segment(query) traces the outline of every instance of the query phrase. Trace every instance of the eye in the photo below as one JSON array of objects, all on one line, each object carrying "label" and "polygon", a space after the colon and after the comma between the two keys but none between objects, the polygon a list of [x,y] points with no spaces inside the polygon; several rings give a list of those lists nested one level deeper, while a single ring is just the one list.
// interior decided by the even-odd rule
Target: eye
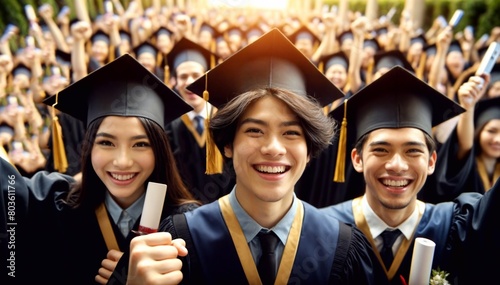
[{"label": "eye", "polygon": [[245,130],[245,133],[252,133],[256,134],[263,133],[260,129],[256,128],[249,128]]},{"label": "eye", "polygon": [[134,147],[151,147],[151,144],[150,143],[145,141],[140,141],[142,142],[138,142],[134,144]]},{"label": "eye", "polygon": [[284,135],[291,136],[300,136],[303,134],[299,131],[295,130],[289,130],[285,132]]},{"label": "eye", "polygon": [[114,145],[111,141],[103,139],[101,140],[97,140],[96,139],[95,144],[103,146],[112,146]]},{"label": "eye", "polygon": [[379,148],[374,148],[370,151],[377,153],[387,153],[388,151],[386,149],[378,147]]}]

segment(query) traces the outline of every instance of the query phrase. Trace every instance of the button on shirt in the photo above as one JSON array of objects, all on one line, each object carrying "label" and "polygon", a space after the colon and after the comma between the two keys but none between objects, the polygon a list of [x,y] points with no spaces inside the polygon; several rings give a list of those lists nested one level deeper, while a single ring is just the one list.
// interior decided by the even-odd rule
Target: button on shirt
[{"label": "button on shirt", "polygon": [[121,232],[124,237],[127,237],[130,232],[138,219],[141,215],[145,199],[145,194],[144,194],[130,206],[126,209],[122,209],[112,198],[108,191],[106,192],[105,199],[105,204],[108,211],[112,218],[114,223],[119,227]]}]

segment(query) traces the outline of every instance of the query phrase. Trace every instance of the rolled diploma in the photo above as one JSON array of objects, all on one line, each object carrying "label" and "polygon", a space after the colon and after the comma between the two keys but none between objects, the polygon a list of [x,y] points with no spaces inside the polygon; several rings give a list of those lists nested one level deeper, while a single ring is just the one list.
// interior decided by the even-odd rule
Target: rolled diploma
[{"label": "rolled diploma", "polygon": [[153,182],[150,182],[149,181],[144,204],[139,227],[139,232],[144,234],[149,233],[157,232],[159,225],[162,211],[167,189],[167,185]]},{"label": "rolled diploma", "polygon": [[409,281],[409,285],[418,285],[429,284],[435,247],[435,243],[431,240],[424,238],[419,237],[415,239],[415,243],[413,253],[411,265]]}]

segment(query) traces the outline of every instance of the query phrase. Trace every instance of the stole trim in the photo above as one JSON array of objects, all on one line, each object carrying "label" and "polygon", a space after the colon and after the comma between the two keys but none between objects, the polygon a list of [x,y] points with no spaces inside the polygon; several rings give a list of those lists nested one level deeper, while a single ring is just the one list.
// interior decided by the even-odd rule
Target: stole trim
[{"label": "stole trim", "polygon": [[476,157],[475,160],[476,158],[477,169],[484,188],[484,192],[486,192],[491,189],[500,176],[500,163],[496,163],[495,168],[493,175],[493,179],[491,181],[490,179],[484,163],[481,159]]},{"label": "stole trim", "polygon": [[[238,255],[239,259],[244,271],[249,284],[262,284],[258,271],[245,237],[235,214],[230,204],[228,194],[218,200],[220,206],[222,215],[226,223]],[[275,284],[286,284],[289,280],[295,258],[299,244],[304,214],[303,210],[303,206],[300,200],[299,201],[297,211],[287,240],[277,273]]]},{"label": "stole trim", "polygon": [[106,244],[108,251],[112,249],[119,250],[120,250],[113,230],[107,212],[106,208],[104,203],[101,203],[95,211],[100,229]]},{"label": "stole trim", "polygon": [[181,116],[182,123],[183,122],[191,134],[192,134],[200,148],[204,147],[206,142],[206,136],[204,135],[206,131],[207,131],[205,127],[201,136],[196,129],[192,121],[187,114],[185,114]]},{"label": "stole trim", "polygon": [[356,225],[365,235],[369,241],[380,263],[384,269],[389,280],[392,280],[397,272],[403,260],[406,255],[411,244],[417,228],[425,210],[425,204],[421,201],[417,200],[418,215],[418,219],[417,226],[413,231],[411,239],[406,239],[403,235],[403,240],[394,257],[394,259],[389,269],[386,268],[385,265],[375,244],[374,238],[372,236],[364,215],[362,209],[362,196],[357,198],[353,199],[352,206],[353,214],[355,221]]}]

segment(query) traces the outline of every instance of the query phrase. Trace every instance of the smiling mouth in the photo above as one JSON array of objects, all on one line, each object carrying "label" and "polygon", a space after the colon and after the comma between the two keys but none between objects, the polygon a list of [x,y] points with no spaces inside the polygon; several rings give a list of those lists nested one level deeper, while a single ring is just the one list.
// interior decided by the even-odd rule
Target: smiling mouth
[{"label": "smiling mouth", "polygon": [[258,172],[262,173],[271,174],[279,174],[283,173],[287,171],[287,167],[285,166],[264,166],[260,165],[262,166],[256,166],[255,168]]},{"label": "smiling mouth", "polygon": [[110,174],[112,177],[112,178],[120,181],[124,181],[129,180],[136,176],[138,174],[130,174],[122,175],[110,173]]},{"label": "smiling mouth", "polygon": [[410,180],[405,179],[401,180],[386,179],[382,179],[380,180],[383,185],[390,187],[405,187],[409,185],[410,184]]}]

